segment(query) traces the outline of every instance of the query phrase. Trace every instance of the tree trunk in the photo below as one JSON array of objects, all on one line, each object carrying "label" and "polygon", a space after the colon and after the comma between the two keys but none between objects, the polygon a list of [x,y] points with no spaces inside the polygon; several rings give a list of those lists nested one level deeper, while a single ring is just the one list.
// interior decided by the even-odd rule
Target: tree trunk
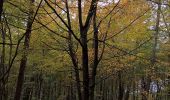
[{"label": "tree trunk", "polygon": [[[3,8],[4,0],[0,0],[0,24],[1,36],[3,45],[2,46],[2,52],[0,53],[2,53],[0,57],[0,76],[3,76],[5,71],[5,34],[6,36],[4,29],[2,20],[2,16]],[[6,94],[5,91],[6,93],[5,83],[6,83],[4,78],[3,77],[0,81],[0,100],[5,100],[6,99],[5,96],[6,98]]]},{"label": "tree trunk", "polygon": [[1,19],[3,10],[3,6],[4,0],[0,0],[0,21],[1,23]]},{"label": "tree trunk", "polygon": [[[23,48],[24,52],[22,56],[20,65],[18,77],[17,80],[18,78],[17,82],[15,95],[14,100],[20,100],[22,91],[22,87],[24,82],[24,76],[27,60],[27,58],[29,46],[30,38],[32,26],[32,23],[33,19],[32,21],[33,15],[33,10],[30,6],[30,10],[28,17],[29,16],[28,18],[27,27],[25,34],[24,49]],[[31,7],[32,5],[34,1],[35,0],[31,0],[30,3],[31,3],[30,5]]]},{"label": "tree trunk", "polygon": [[37,75],[37,81],[38,85],[38,89],[37,93],[38,91],[38,97],[37,95],[38,98],[36,99],[41,100],[42,96],[42,85],[43,81],[42,72],[39,72],[41,73]]},{"label": "tree trunk", "polygon": [[[156,26],[154,36],[154,40],[152,52],[151,64],[151,68],[153,75],[156,75],[157,74],[158,70],[155,66],[155,63],[157,59],[157,54],[156,56],[157,51],[158,41],[159,35],[158,37],[160,29],[160,28],[159,24],[160,25],[161,10],[161,0],[158,0],[158,5],[157,3],[158,9],[157,7],[156,21]],[[157,95],[159,92],[160,91],[157,91]],[[158,76],[154,76],[156,77]]]},{"label": "tree trunk", "polygon": [[121,72],[119,70],[118,75],[119,87],[118,85],[119,89],[118,100],[123,100],[124,92],[124,86],[123,85]]},{"label": "tree trunk", "polygon": [[96,19],[96,17],[97,5],[94,10],[96,11],[94,11],[93,22],[93,27],[94,33],[93,37],[94,37],[93,43],[94,47],[94,54],[93,63],[91,76],[91,80],[90,93],[90,100],[94,100],[94,96],[95,82],[97,70],[98,62],[99,64],[98,55],[98,29]]},{"label": "tree trunk", "polygon": [[[74,68],[75,75],[76,81],[76,83],[78,95],[79,100],[82,100],[82,96],[81,89],[80,80],[79,71],[77,57],[74,50],[73,46],[72,35],[73,34],[72,31],[69,31],[68,36],[68,40],[69,54],[71,58]],[[68,0],[66,0],[65,4],[66,4],[67,15],[68,23],[69,28],[72,29],[72,27],[70,17],[70,13],[68,4]]]},{"label": "tree trunk", "polygon": [[127,85],[127,91],[126,91],[124,100],[129,100],[129,98],[130,94],[128,93],[130,93],[131,81],[129,85]]},{"label": "tree trunk", "polygon": [[83,45],[84,43],[82,50],[82,58],[83,64],[82,62],[83,72],[83,91],[84,89],[83,93],[83,97],[84,99],[82,100],[89,100],[89,76],[88,61],[88,54],[87,41],[87,37],[83,37]]},{"label": "tree trunk", "polygon": [[141,81],[141,86],[142,90],[141,94],[142,96],[142,100],[147,100],[148,87],[150,87],[150,82],[143,77],[145,76],[142,76]]}]

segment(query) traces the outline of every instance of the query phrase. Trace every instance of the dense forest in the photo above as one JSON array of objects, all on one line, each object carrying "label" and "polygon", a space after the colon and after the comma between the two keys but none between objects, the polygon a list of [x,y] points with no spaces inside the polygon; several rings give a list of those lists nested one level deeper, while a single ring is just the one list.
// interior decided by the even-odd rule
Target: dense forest
[{"label": "dense forest", "polygon": [[170,0],[0,0],[0,100],[170,100]]}]

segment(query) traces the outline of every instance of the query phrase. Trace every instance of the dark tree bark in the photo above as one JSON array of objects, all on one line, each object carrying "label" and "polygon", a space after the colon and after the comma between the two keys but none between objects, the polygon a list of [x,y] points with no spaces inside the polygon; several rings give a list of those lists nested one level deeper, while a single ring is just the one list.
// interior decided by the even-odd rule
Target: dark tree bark
[{"label": "dark tree bark", "polygon": [[[72,33],[73,35],[72,31],[69,31],[68,36],[68,40],[69,54],[71,58],[74,68],[75,75],[76,81],[76,83],[78,95],[79,100],[82,100],[82,96],[81,89],[80,80],[79,71],[77,57],[74,50],[73,46]],[[71,30],[72,29],[70,17],[70,13],[68,5],[68,1],[66,0],[66,6],[67,14],[68,26]]]},{"label": "dark tree bark", "polygon": [[123,85],[121,72],[119,70],[118,75],[118,79],[119,83],[118,87],[119,89],[118,100],[123,100],[124,92],[124,86]]},{"label": "dark tree bark", "polygon": [[3,10],[3,6],[4,0],[0,0],[0,22],[1,20]]},{"label": "dark tree bark", "polygon": [[[88,12],[87,16],[85,20],[85,22],[83,25],[82,12],[82,4],[81,6],[82,1],[80,0],[78,0],[78,12],[79,26],[80,38],[77,37],[74,33],[71,27],[71,23],[70,18],[68,15],[69,15],[69,13],[67,5],[66,4],[67,12],[66,10],[67,14],[67,19],[68,23],[66,22],[65,21],[55,9],[47,0],[45,0],[46,4],[51,8],[59,19],[65,26],[68,30],[68,34],[71,34],[74,38],[81,46],[82,55],[81,56],[82,64],[83,80],[83,90],[82,99],[85,100],[89,100],[89,91],[90,87],[88,86],[90,86],[89,77],[89,63],[88,59],[89,61],[88,52],[88,47],[87,42],[88,42],[87,38],[87,34],[89,30],[91,22],[92,19],[95,11],[95,7],[97,6],[97,1],[99,0],[92,0],[90,6],[90,8]],[[78,62],[76,61],[75,61],[75,57],[76,56],[72,55],[74,57],[71,57],[71,58],[73,62],[74,68],[75,68],[76,78],[79,78],[78,75],[78,68],[75,62]],[[70,50],[69,49],[70,55],[71,53],[70,51],[72,51],[71,48],[73,47],[69,48]],[[79,98],[81,100],[80,95],[82,94],[79,94]],[[82,92],[79,92],[80,90],[78,90],[78,92],[80,93]],[[78,87],[80,88],[81,87],[77,86]],[[75,79],[77,80],[79,79]],[[79,84],[78,82],[77,84]]]},{"label": "dark tree bark", "polygon": [[42,73],[41,71],[39,75],[38,76],[38,80],[37,78],[38,82],[38,100],[41,100],[42,96],[42,86],[43,80]]},{"label": "dark tree bark", "polygon": [[95,79],[96,81],[95,77],[96,79],[97,67],[99,62],[98,57],[98,32],[97,21],[96,23],[97,19],[96,18],[97,6],[95,6],[94,10],[93,23],[93,27],[94,33],[93,37],[94,37],[93,43],[94,47],[93,45],[94,53],[94,55],[92,68],[91,79],[90,94],[90,100],[94,100],[94,96],[95,84]]},{"label": "dark tree bark", "polygon": [[88,60],[88,54],[87,39],[87,33],[84,33],[84,31],[82,31],[82,37],[81,35],[83,47],[82,48],[82,60],[83,64],[82,62],[83,72],[83,91],[84,89],[83,93],[83,97],[84,99],[82,100],[89,100],[89,72],[88,63],[89,65]]},{"label": "dark tree bark", "polygon": [[[3,76],[5,71],[5,34],[6,34],[4,30],[4,26],[2,20],[2,16],[3,8],[4,0],[0,0],[0,28],[2,41],[3,45],[2,43],[2,49],[0,57],[0,76]],[[5,82],[6,84],[5,79],[6,78],[2,78],[0,81],[0,100],[6,99],[5,96],[6,98],[5,94],[6,96],[5,90],[6,92],[5,87]]]},{"label": "dark tree bark", "polygon": [[[2,28],[1,26],[1,30],[2,44],[3,42],[2,48],[0,60],[0,76],[3,76],[5,72],[6,71],[5,68],[5,44],[6,38],[6,34],[3,27]],[[0,85],[1,83],[0,89],[2,93],[1,95],[3,99],[4,98],[5,100],[5,93],[6,95],[5,91],[7,91],[5,89],[6,79],[3,77],[1,81],[0,79]],[[4,23],[1,23],[2,26],[4,26],[2,24]]]},{"label": "dark tree bark", "polygon": [[14,100],[20,100],[21,96],[22,88],[24,81],[24,76],[27,60],[27,51],[28,53],[27,49],[29,48],[29,43],[31,31],[30,23],[28,21],[28,24],[26,25],[28,25],[25,38],[24,47],[24,54],[22,55],[22,59],[21,60],[19,72],[18,77],[16,89],[15,96]]},{"label": "dark tree bark", "polygon": [[83,71],[83,100],[89,100],[90,98],[90,92],[89,94],[90,87],[88,86],[90,86],[89,82],[90,84],[89,79],[89,63],[88,52],[87,37],[87,33],[89,29],[92,17],[94,16],[97,5],[97,0],[92,0],[91,3],[89,11],[84,25],[82,26],[81,9],[81,3],[80,1],[78,9],[79,11],[79,20],[80,26],[79,24],[80,28],[81,41],[82,45],[82,65],[83,69],[82,67]]},{"label": "dark tree bark", "polygon": [[[34,23],[35,16],[36,16],[41,4],[42,0],[41,0],[39,5],[36,11],[35,15],[33,15],[34,13],[33,9],[32,8],[32,7],[30,7],[29,12],[27,26],[25,34],[24,46],[23,51],[24,49],[24,52],[21,59],[20,65],[19,72],[17,80],[16,90],[14,100],[20,100],[22,91],[22,87],[24,82],[24,78],[25,70],[27,62],[28,51],[29,47],[30,39],[32,27],[33,21]],[[34,2],[34,0],[31,0],[30,2],[30,6],[32,6],[32,5]]]}]

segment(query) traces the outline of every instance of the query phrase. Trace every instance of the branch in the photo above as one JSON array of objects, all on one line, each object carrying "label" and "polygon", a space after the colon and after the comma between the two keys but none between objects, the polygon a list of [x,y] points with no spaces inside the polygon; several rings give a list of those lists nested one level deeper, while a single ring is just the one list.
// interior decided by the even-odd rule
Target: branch
[{"label": "branch", "polygon": [[100,20],[98,25],[96,26],[99,27],[103,20],[107,18],[115,9],[119,4],[121,0],[118,1],[118,2],[107,15],[106,13],[106,16],[105,16]]},{"label": "branch", "polygon": [[[0,77],[0,80],[2,80],[10,71],[14,62],[14,61],[18,54],[18,50],[21,42],[24,37],[25,37],[26,33],[27,32],[25,32],[22,37],[18,40],[17,46],[15,50],[15,53],[12,59],[9,67],[5,73],[4,73],[2,77]],[[39,6],[38,4],[38,8],[37,8],[34,16],[30,25],[31,27],[34,21],[38,11],[43,0],[41,0]]]},{"label": "branch", "polygon": [[120,31],[116,33],[112,36],[106,39],[107,40],[108,40],[116,36],[125,30],[138,20],[140,18],[146,14],[147,12],[151,10],[152,9],[149,9],[142,14],[136,18],[126,26],[121,30]]},{"label": "branch", "polygon": [[49,3],[47,0],[44,0],[47,4],[54,12],[60,20],[67,28],[69,31],[70,33],[71,31],[71,33],[77,41],[81,44],[82,44],[80,40],[74,33],[72,29],[70,29],[70,28],[66,22],[64,20],[56,11]]},{"label": "branch", "polygon": [[97,0],[92,0],[91,2],[90,9],[89,9],[87,17],[85,23],[84,27],[87,28],[88,28],[93,15],[95,11],[94,12],[95,8],[96,6],[97,8]]},{"label": "branch", "polygon": [[81,5],[82,1],[80,0],[78,0],[78,14],[79,18],[78,16],[79,20],[79,27],[81,31],[83,27],[82,16],[82,10]]}]

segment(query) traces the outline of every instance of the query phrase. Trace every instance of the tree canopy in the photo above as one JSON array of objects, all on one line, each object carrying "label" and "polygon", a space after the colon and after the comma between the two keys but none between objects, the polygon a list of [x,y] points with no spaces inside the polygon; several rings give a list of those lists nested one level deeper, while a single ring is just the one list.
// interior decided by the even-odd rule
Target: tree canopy
[{"label": "tree canopy", "polygon": [[0,100],[169,100],[170,98],[170,15],[170,0],[0,0],[0,85]]}]

